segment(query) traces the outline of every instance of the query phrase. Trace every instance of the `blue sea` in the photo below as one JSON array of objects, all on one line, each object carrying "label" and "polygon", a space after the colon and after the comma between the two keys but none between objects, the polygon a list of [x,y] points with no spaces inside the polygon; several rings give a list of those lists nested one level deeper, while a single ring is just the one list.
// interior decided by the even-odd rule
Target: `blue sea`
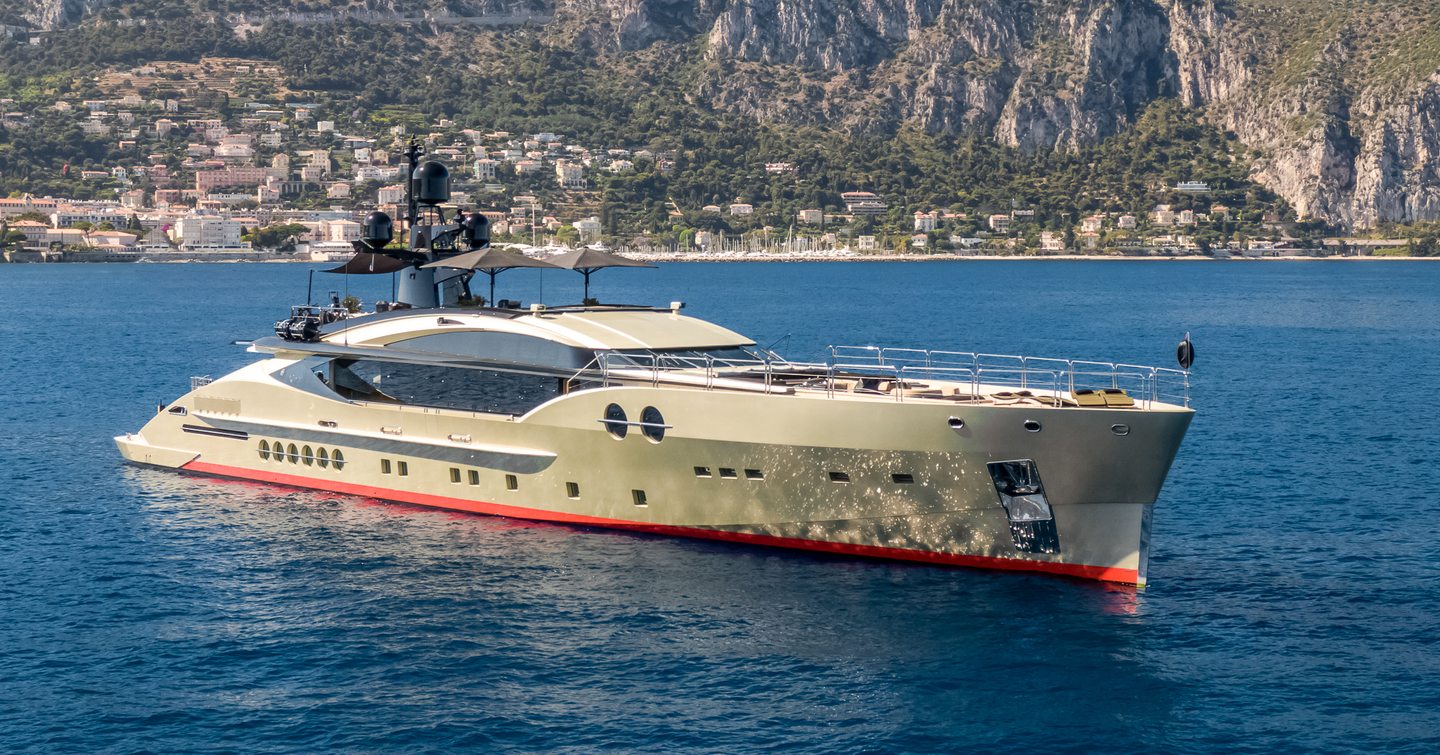
[{"label": "blue sea", "polygon": [[[111,440],[187,389],[190,375],[220,375],[255,358],[232,342],[261,336],[307,293],[305,265],[0,265],[0,751],[697,752],[1209,751],[1438,751],[1440,731],[1440,265],[1411,262],[997,262],[686,264],[596,273],[592,292],[606,302],[687,303],[687,312],[728,325],[795,357],[820,357],[829,343],[897,345],[1172,365],[1175,342],[1189,330],[1197,348],[1192,395],[1198,414],[1157,506],[1149,588],[1143,591],[1057,577],[870,561],[437,512],[352,497],[190,477],[122,465]],[[564,302],[580,298],[578,274],[524,270],[500,275],[501,297]],[[315,292],[388,299],[390,279],[315,275]]]}]

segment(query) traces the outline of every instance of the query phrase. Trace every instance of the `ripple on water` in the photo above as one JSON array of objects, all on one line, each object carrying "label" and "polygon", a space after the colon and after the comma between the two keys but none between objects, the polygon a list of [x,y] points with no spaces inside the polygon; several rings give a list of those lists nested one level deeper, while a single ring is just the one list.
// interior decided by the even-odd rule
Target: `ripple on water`
[{"label": "ripple on water", "polygon": [[[0,444],[5,494],[0,503],[0,748],[54,750],[247,750],[794,751],[1365,749],[1432,751],[1440,746],[1440,538],[1440,508],[1427,472],[1440,462],[1440,410],[1423,395],[1440,334],[1440,267],[1414,265],[982,264],[673,266],[604,278],[602,297],[617,300],[686,299],[691,310],[769,342],[789,333],[788,351],[815,356],[833,339],[1165,364],[1177,335],[1191,330],[1201,350],[1194,386],[1199,413],[1156,512],[1151,590],[1141,592],[1063,579],[871,562],[447,514],[349,497],[189,478],[120,466],[108,437],[140,426],[155,403],[182,391],[190,374],[222,374],[252,359],[229,341],[260,334],[298,291],[301,268],[278,266],[13,266],[0,276],[0,343],[25,358],[0,361],[0,376],[12,389]],[[506,275],[507,294],[533,301],[542,276],[521,270]],[[579,296],[578,276],[543,277],[548,300]],[[371,300],[388,295],[388,280],[332,284]],[[30,311],[41,301],[69,301],[38,328]]]}]

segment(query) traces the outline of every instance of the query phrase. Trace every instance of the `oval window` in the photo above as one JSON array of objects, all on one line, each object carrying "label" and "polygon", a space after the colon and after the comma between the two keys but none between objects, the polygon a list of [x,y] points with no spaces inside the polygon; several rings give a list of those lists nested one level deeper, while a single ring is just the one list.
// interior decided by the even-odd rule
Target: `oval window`
[{"label": "oval window", "polygon": [[301,455],[303,463],[307,466],[313,465],[315,459],[313,449],[307,445],[302,448]]},{"label": "oval window", "polygon": [[259,443],[259,457],[263,460],[268,460],[270,457],[270,446],[268,441],[262,439]]},{"label": "oval window", "polygon": [[622,407],[613,403],[607,406],[603,423],[612,436],[620,440],[627,436],[628,429],[627,416]]},{"label": "oval window", "polygon": [[319,467],[324,468],[328,467],[329,463],[329,458],[328,451],[322,447],[317,449],[316,450],[316,460]]},{"label": "oval window", "polygon": [[297,463],[300,457],[299,452],[295,444],[292,443],[288,445],[287,452],[287,458],[290,463]]},{"label": "oval window", "polygon": [[641,419],[642,424],[641,428],[644,436],[653,442],[657,443],[664,439],[665,429],[663,416],[656,407],[647,406],[642,410]]},{"label": "oval window", "polygon": [[342,450],[337,449],[333,452],[332,457],[334,468],[338,471],[342,470],[346,462]]}]

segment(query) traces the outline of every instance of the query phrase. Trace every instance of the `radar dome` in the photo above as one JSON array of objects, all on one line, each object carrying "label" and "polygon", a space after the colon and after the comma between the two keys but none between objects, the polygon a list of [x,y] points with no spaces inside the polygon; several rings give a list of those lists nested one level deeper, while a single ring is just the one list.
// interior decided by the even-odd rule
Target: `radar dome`
[{"label": "radar dome", "polygon": [[433,161],[428,161],[417,167],[412,176],[412,182],[415,198],[419,203],[432,206],[449,201],[450,197],[449,171],[443,164]]},{"label": "radar dome", "polygon": [[463,216],[460,222],[465,240],[473,248],[480,248],[490,243],[490,220],[480,212],[471,212]]},{"label": "radar dome", "polygon": [[362,235],[364,243],[372,249],[378,251],[390,243],[394,234],[394,224],[392,219],[387,213],[380,211],[373,211],[366,215],[362,224]]}]

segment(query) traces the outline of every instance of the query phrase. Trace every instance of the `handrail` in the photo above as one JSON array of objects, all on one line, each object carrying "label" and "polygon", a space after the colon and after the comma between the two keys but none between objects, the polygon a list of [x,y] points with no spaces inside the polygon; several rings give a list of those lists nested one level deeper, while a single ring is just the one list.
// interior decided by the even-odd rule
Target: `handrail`
[{"label": "handrail", "polygon": [[[1159,402],[1189,406],[1189,371],[1119,363],[1010,355],[901,348],[830,346],[830,360],[823,362],[800,362],[779,358],[737,359],[647,351],[602,351],[570,379],[574,380],[598,371],[598,380],[607,387],[616,378],[612,368],[624,367],[622,380],[632,384],[639,378],[655,388],[665,382],[698,385],[707,391],[719,388],[718,379],[732,388],[736,379],[757,380],[768,394],[779,380],[781,389],[818,390],[831,398],[838,392],[887,393],[897,401],[905,401],[908,392],[933,391],[940,386],[927,385],[927,380],[968,386],[971,396],[1023,391],[1030,398],[1062,405],[1078,391],[1123,389],[1142,409]],[[678,376],[667,381],[666,374]]]}]

